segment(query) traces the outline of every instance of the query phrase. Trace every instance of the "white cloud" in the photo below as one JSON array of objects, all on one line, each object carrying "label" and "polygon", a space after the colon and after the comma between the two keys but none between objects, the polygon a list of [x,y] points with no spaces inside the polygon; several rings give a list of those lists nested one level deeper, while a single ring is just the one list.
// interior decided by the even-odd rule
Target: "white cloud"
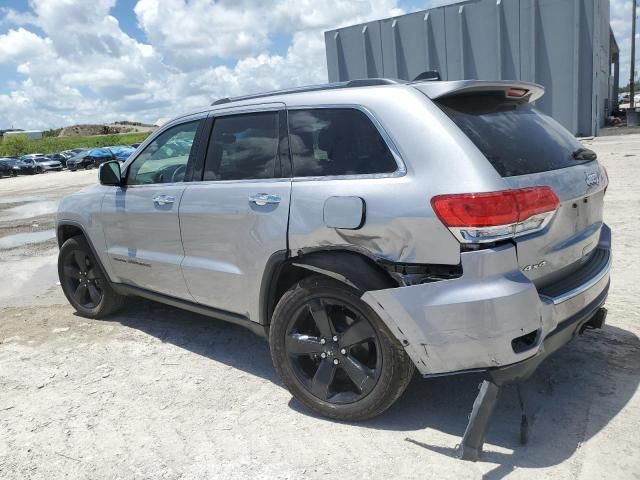
[{"label": "white cloud", "polygon": [[46,56],[50,51],[52,42],[48,39],[44,39],[33,33],[21,27],[16,30],[11,30],[5,34],[0,36],[0,64],[21,61],[28,58],[40,58]]},{"label": "white cloud", "polygon": [[[110,13],[116,0],[30,0],[31,12],[26,14],[0,9],[0,25],[12,25],[11,29],[0,37],[0,62],[10,66],[23,78],[0,98],[0,110],[6,123],[0,127],[47,128],[82,122],[108,121],[125,118],[147,121],[174,115],[217,98],[310,83],[325,82],[327,77],[323,33],[326,29],[402,13],[394,0],[279,0],[272,2],[257,0],[139,0],[134,11],[148,43],[141,42],[127,35]],[[286,53],[280,55],[269,53],[274,35],[291,36],[292,41]]]},{"label": "white cloud", "polygon": [[210,65],[217,59],[241,58],[266,52],[271,43],[270,35],[283,32],[288,33],[306,31],[317,33],[321,30],[374,18],[402,13],[400,9],[395,8],[395,0],[329,0],[320,2],[311,0],[282,0],[275,2],[264,2],[257,0],[191,0],[140,0],[135,8],[139,23],[152,43],[163,55],[166,60],[185,69],[195,69]]}]

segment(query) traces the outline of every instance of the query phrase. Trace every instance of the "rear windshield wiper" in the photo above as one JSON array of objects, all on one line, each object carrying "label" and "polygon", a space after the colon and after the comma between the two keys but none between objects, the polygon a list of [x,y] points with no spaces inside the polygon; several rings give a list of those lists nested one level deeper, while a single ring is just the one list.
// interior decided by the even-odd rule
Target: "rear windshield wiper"
[{"label": "rear windshield wiper", "polygon": [[597,154],[592,150],[582,147],[584,148],[579,148],[572,153],[572,158],[575,160],[586,160],[590,161],[598,159],[597,158]]}]

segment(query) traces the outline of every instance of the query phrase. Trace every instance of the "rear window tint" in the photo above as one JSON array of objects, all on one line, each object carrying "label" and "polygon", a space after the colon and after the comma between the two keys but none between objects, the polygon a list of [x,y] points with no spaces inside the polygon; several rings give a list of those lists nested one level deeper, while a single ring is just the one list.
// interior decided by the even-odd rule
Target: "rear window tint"
[{"label": "rear window tint", "polygon": [[212,133],[205,167],[204,180],[239,180],[276,178],[276,169],[278,161],[279,129],[279,112],[262,112],[216,118]]},{"label": "rear window tint", "polygon": [[502,177],[506,177],[530,174],[569,167],[585,162],[573,159],[573,153],[582,147],[572,134],[550,117],[532,108],[530,104],[520,101],[506,99],[502,92],[487,94],[458,95],[437,100],[436,103],[472,141],[485,156]]},{"label": "rear window tint", "polygon": [[290,145],[293,161],[294,176],[300,177],[317,176],[332,176],[366,174],[391,173],[397,169],[396,161],[376,128],[365,114],[359,110],[346,108],[337,109],[316,109],[290,110],[289,115]]}]

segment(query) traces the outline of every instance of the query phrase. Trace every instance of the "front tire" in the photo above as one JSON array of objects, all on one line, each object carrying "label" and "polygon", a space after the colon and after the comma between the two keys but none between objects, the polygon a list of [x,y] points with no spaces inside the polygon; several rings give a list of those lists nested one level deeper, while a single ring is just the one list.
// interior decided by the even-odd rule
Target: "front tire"
[{"label": "front tire", "polygon": [[95,257],[86,239],[81,236],[76,236],[65,241],[60,250],[58,260],[58,271],[60,283],[64,293],[69,302],[82,316],[90,318],[101,318],[116,312],[124,304],[124,297],[115,292]]},{"label": "front tire", "polygon": [[347,285],[322,276],[314,276],[305,279],[285,293],[279,302],[273,315],[270,331],[271,354],[275,368],[286,387],[304,405],[323,416],[346,421],[361,421],[377,416],[389,408],[402,394],[412,378],[414,366],[402,347],[373,310],[360,299],[361,293]]}]

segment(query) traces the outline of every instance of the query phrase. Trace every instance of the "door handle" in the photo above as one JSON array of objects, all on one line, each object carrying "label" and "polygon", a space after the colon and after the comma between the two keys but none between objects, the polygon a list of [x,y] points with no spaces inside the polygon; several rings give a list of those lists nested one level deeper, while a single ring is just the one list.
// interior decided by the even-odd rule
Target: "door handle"
[{"label": "door handle", "polygon": [[249,202],[259,206],[262,206],[270,204],[278,204],[281,202],[281,198],[279,195],[262,193],[249,197]]},{"label": "door handle", "polygon": [[174,196],[164,195],[158,195],[153,198],[153,203],[161,206],[165,205],[172,204],[176,201]]}]

